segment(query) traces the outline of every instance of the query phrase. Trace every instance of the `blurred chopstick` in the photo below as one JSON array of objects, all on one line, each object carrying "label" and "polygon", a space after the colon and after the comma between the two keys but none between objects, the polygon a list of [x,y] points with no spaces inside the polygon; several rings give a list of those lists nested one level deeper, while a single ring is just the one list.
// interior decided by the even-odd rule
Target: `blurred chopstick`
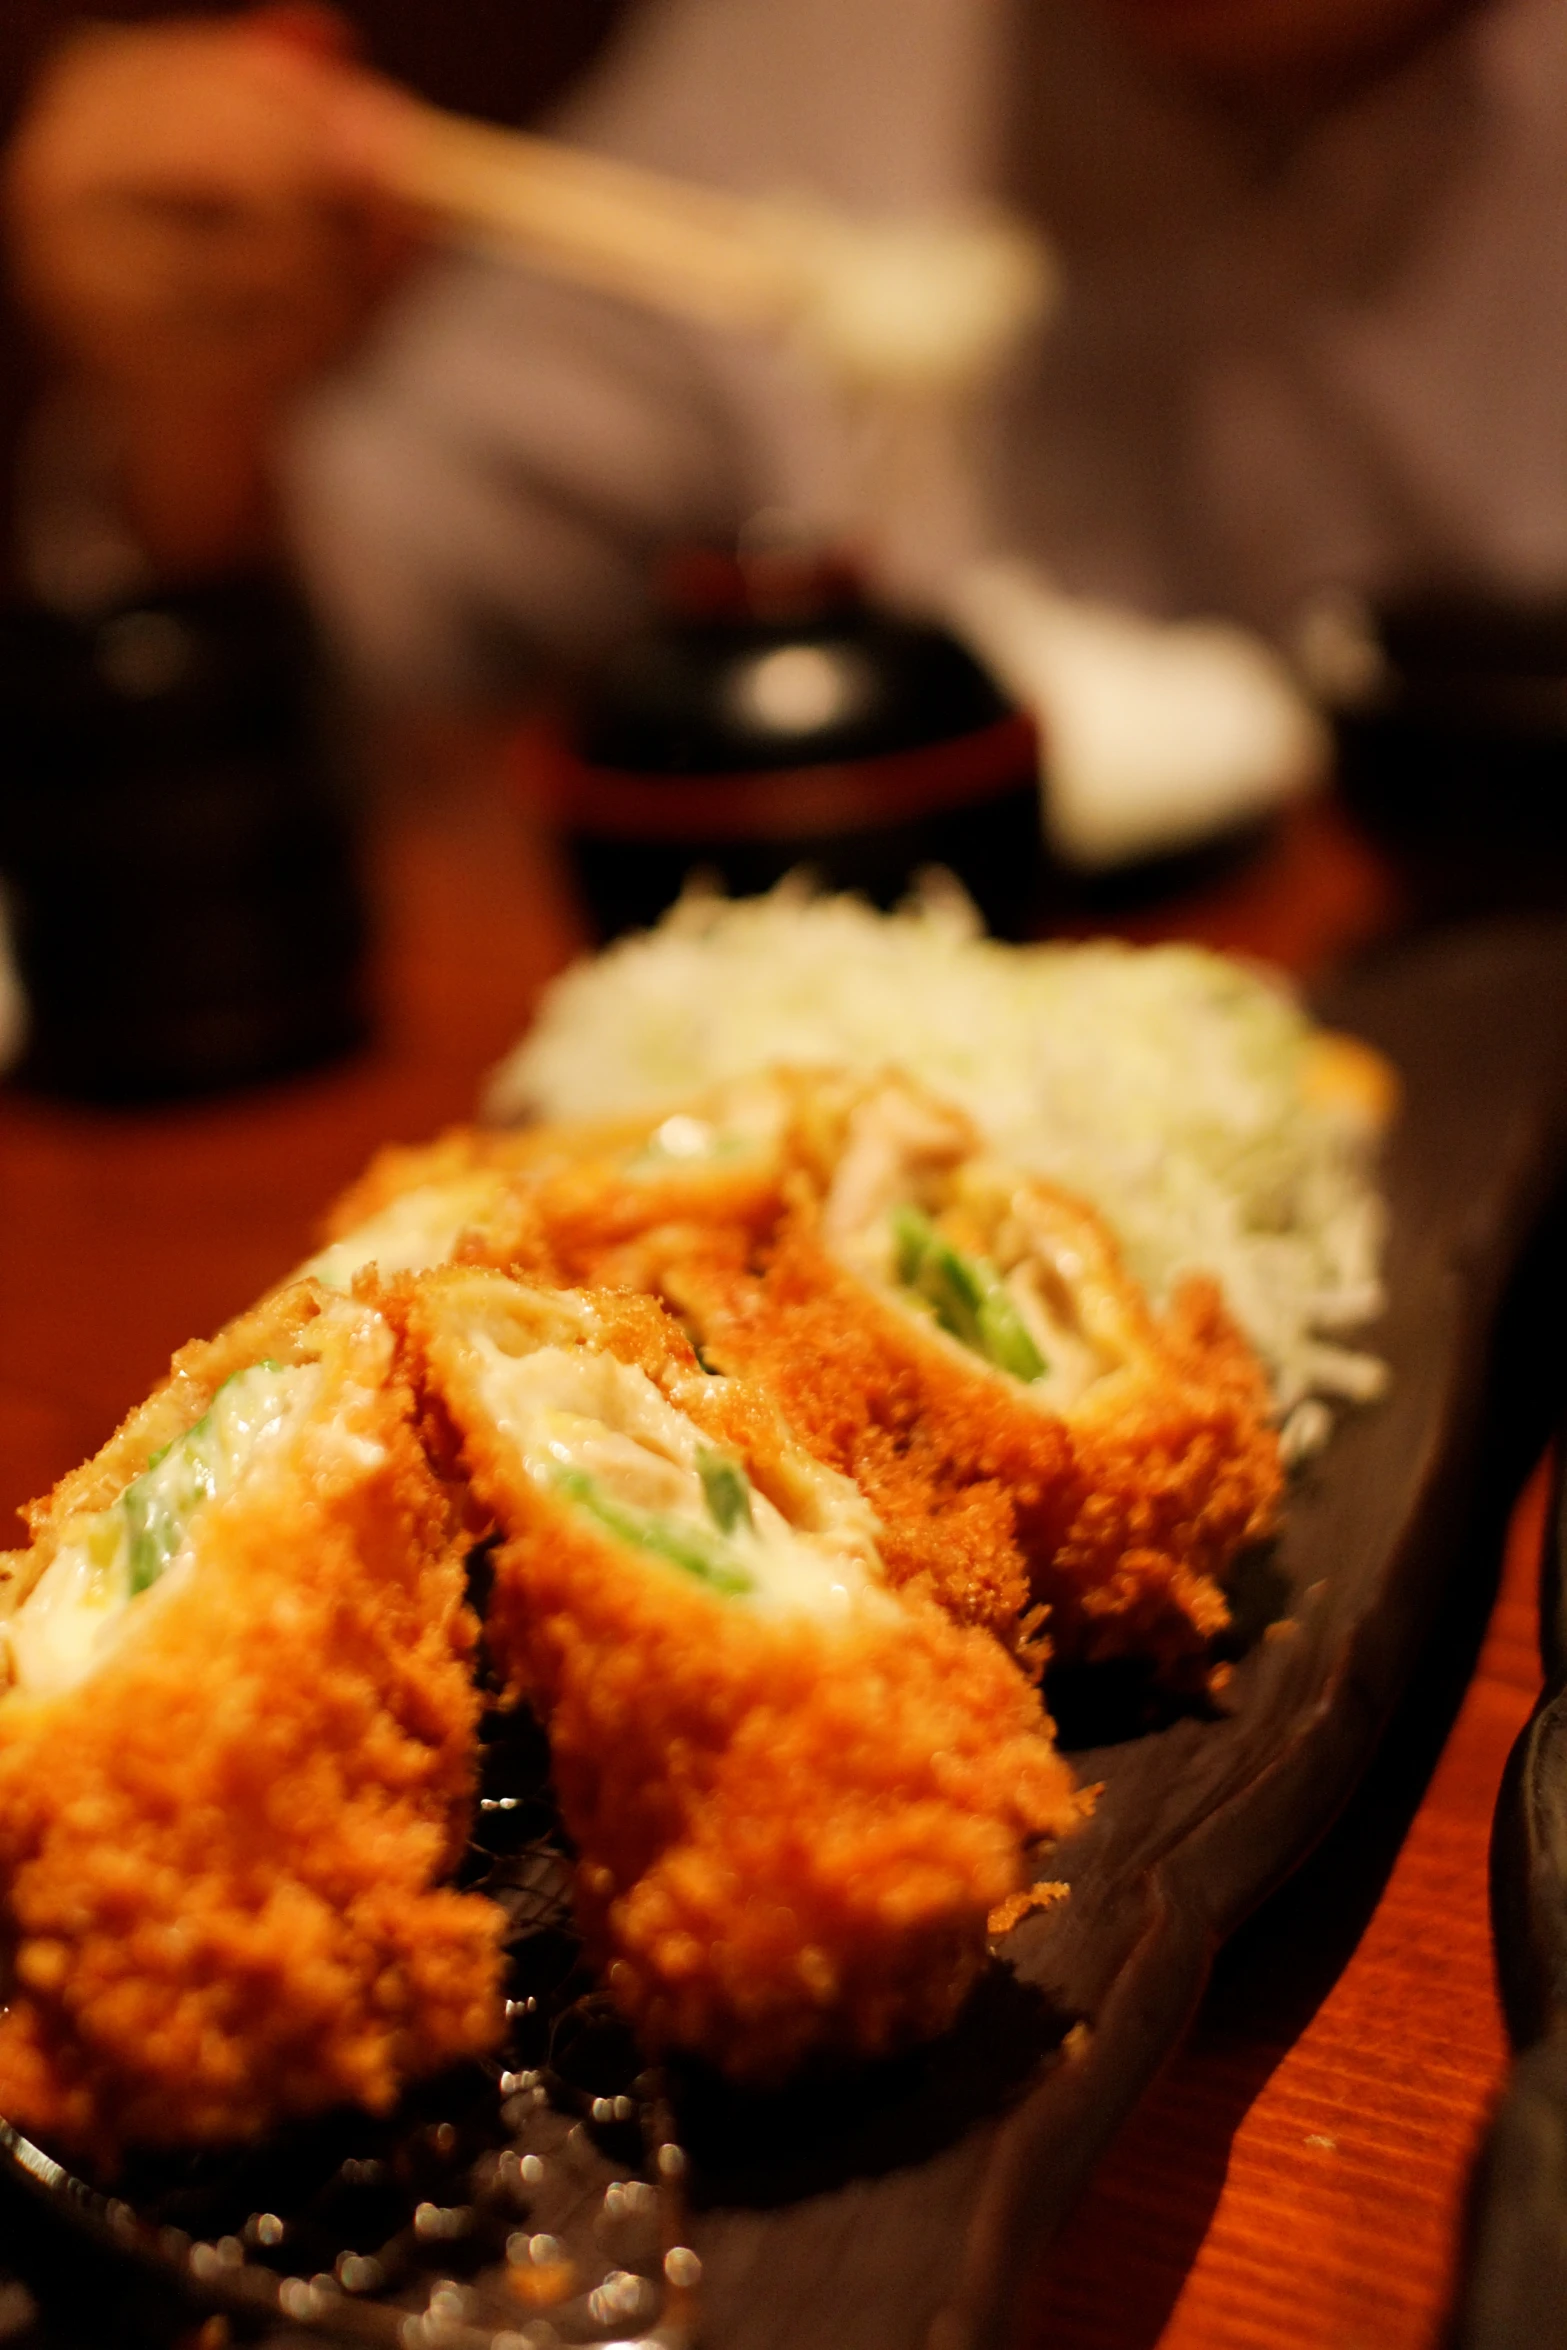
[{"label": "blurred chopstick", "polygon": [[501,239],[555,274],[715,325],[755,329],[781,326],[811,298],[807,270],[761,206],[529,134],[504,131],[421,105],[408,111],[407,136],[387,153],[381,173],[389,189],[406,202],[471,231]]},{"label": "blurred chopstick", "polygon": [[840,379],[890,387],[964,387],[986,374],[1024,326],[1046,310],[1054,288],[1053,262],[1035,233],[999,213],[961,219],[863,219],[821,205],[740,198],[532,135],[501,130],[411,103],[379,154],[378,178],[399,199],[467,232],[502,242],[556,276],[718,328],[793,332]]}]

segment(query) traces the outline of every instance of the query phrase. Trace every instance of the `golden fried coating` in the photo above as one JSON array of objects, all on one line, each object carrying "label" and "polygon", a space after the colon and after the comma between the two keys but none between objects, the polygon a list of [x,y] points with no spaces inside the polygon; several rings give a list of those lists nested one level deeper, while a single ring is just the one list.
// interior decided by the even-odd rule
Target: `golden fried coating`
[{"label": "golden fried coating", "polygon": [[387,1147],[339,1200],[327,1220],[327,1242],[301,1271],[345,1289],[369,1265],[388,1275],[455,1261],[518,1269],[546,1281],[652,1289],[655,1285],[646,1240],[669,1226],[693,1236],[730,1231],[742,1256],[771,1230],[780,1216],[790,1155],[784,1145],[795,1107],[795,1084],[786,1072],[726,1083],[680,1108],[611,1121],[502,1133],[456,1128],[426,1147]]},{"label": "golden fried coating", "polygon": [[102,1510],[248,1366],[319,1365],[318,1384],[274,1448],[201,1507],[175,1565],[129,1605],[115,1644],[73,1685],[47,1694],[19,1684],[0,1697],[0,1864],[11,1991],[0,2025],[0,2112],[50,2142],[111,2164],[124,2145],[216,2145],[346,2100],[384,2111],[407,2080],[492,2044],[501,2033],[499,1912],[487,1901],[438,1886],[463,1844],[474,1788],[473,1636],[451,1511],[412,1432],[413,1399],[387,1323],[369,1306],[300,1287],[176,1357],[169,1379],[93,1459],[32,1510],[34,1546],[7,1562],[14,1597],[31,1590],[83,1511]]},{"label": "golden fried coating", "polygon": [[1134,1364],[1103,1379],[1062,1416],[1035,1405],[1014,1381],[964,1353],[833,1261],[809,1222],[788,1229],[761,1279],[734,1279],[693,1254],[668,1272],[667,1285],[714,1365],[764,1383],[809,1448],[856,1478],[885,1521],[887,1566],[897,1580],[924,1575],[950,1612],[1004,1637],[1031,1597],[1048,1605],[1051,1651],[1078,1660],[1144,1655],[1166,1679],[1187,1680],[1229,1615],[1217,1579],[1244,1543],[1271,1532],[1282,1480],[1262,1373],[1207,1282],[1188,1283]]},{"label": "golden fried coating", "polygon": [[758,1384],[776,1401],[791,1429],[815,1456],[855,1480],[882,1521],[882,1558],[893,1585],[925,1587],[956,1622],[983,1626],[1005,1644],[1038,1653],[1026,1535],[1047,1556],[1071,1523],[1081,1496],[1072,1448],[1062,1423],[1042,1414],[1008,1414],[994,1426],[992,1382],[937,1347],[829,1257],[808,1218],[790,1222],[762,1274],[753,1276],[713,1248],[670,1246],[660,1266],[660,1286],[714,1368]]},{"label": "golden fried coating", "polygon": [[340,1242],[412,1190],[432,1185],[443,1185],[496,1166],[498,1148],[515,1149],[526,1138],[496,1135],[479,1128],[468,1126],[450,1128],[425,1145],[387,1144],[378,1149],[363,1172],[334,1201],[318,1227],[324,1244]]},{"label": "golden fried coating", "polygon": [[783,1208],[782,1166],[777,1160],[745,1160],[736,1165],[662,1168],[633,1173],[617,1158],[590,1160],[526,1186],[518,1185],[467,1235],[459,1252],[462,1261],[535,1274],[565,1286],[611,1287],[657,1294],[664,1262],[695,1250],[717,1250],[737,1268],[748,1265],[776,1225]]},{"label": "golden fried coating", "polygon": [[1284,1482],[1277,1435],[1269,1420],[1266,1384],[1260,1364],[1224,1309],[1215,1283],[1196,1277],[1180,1286],[1168,1313],[1153,1328],[1154,1344],[1143,1358],[1087,1396],[1068,1418],[1083,1494],[1070,1526],[1035,1585],[1050,1596],[1061,1638],[1088,1655],[1154,1653],[1172,1675],[1180,1649],[1171,1632],[1184,1621],[1201,1640],[1225,1628],[1230,1615],[1218,1581],[1242,1547],[1274,1532]]},{"label": "golden fried coating", "polygon": [[419,1145],[389,1144],[378,1150],[363,1173],[337,1197],[321,1224],[323,1240],[333,1243],[343,1240],[412,1190],[459,1180],[474,1173],[493,1171],[501,1180],[548,1173],[577,1161],[603,1158],[641,1146],[657,1121],[651,1115],[507,1131],[468,1126],[451,1127],[430,1143]]},{"label": "golden fried coating", "polygon": [[[1201,1683],[1211,1642],[1229,1619],[1219,1579],[1241,1546],[1272,1531],[1282,1479],[1263,1373],[1207,1283],[1194,1280],[1155,1318],[1091,1207],[989,1159],[970,1119],[895,1070],[867,1080],[836,1071],[774,1070],[612,1136],[504,1138],[514,1163],[445,1254],[549,1283],[642,1290],[673,1307],[710,1363],[764,1383],[810,1450],[860,1483],[882,1519],[884,1566],[895,1585],[923,1584],[958,1621],[984,1625],[1038,1667],[1044,1609],[1056,1652],[1089,1661],[1143,1655],[1168,1682]],[[915,1207],[936,1239],[1007,1289],[1003,1311],[1032,1324],[1044,1375],[1016,1376],[961,1340],[897,1278],[891,1233],[903,1208]],[[472,1138],[447,1138],[444,1165],[498,1146]],[[427,1172],[426,1162],[404,1161],[399,1179]]]},{"label": "golden fried coating", "polygon": [[579,1913],[612,1994],[648,2046],[696,2049],[739,2079],[777,2080],[813,2053],[871,2056],[944,2027],[984,1959],[987,1915],[1025,1882],[1027,1842],[1068,1831],[1082,1808],[1032,1687],[993,1640],[957,1626],[919,1594],[895,1601],[874,1576],[871,1589],[827,1619],[805,1607],[768,1607],[720,1592],[616,1536],[529,1471],[514,1420],[498,1406],[487,1362],[549,1346],[600,1349],[633,1366],[711,1442],[742,1461],[755,1487],[799,1526],[864,1520],[863,1504],[787,1439],[767,1400],[701,1372],[677,1328],[646,1300],[602,1294],[550,1295],[492,1274],[462,1270],[431,1274],[402,1292],[411,1341],[459,1433],[471,1479],[502,1529],[488,1639],[547,1726],[561,1811],[580,1851]]},{"label": "golden fried coating", "polygon": [[[830,1167],[825,1191],[802,1194],[756,1274],[718,1245],[667,1246],[658,1283],[714,1365],[763,1383],[811,1450],[857,1479],[884,1520],[887,1568],[898,1582],[922,1576],[952,1614],[1015,1640],[1031,1597],[1049,1608],[1050,1649],[1074,1660],[1143,1656],[1169,1682],[1201,1681],[1211,1640],[1229,1621],[1219,1578],[1242,1545],[1272,1531],[1283,1481],[1263,1371],[1206,1280],[1188,1281],[1163,1317],[1154,1316],[1102,1221],[1084,1203],[970,1152],[959,1126],[941,1144],[942,1105],[915,1132],[924,1202],[941,1216],[929,1229],[992,1269],[1021,1268],[1037,1299],[1051,1373],[1033,1384],[986,1360],[895,1287],[851,1261]],[[890,1153],[872,1171],[880,1200],[897,1171]]]}]

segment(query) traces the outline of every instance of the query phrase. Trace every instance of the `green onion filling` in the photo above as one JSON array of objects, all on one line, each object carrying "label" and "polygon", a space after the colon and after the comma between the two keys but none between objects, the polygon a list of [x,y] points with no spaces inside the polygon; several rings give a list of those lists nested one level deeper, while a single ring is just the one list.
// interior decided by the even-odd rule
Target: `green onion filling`
[{"label": "green onion filling", "polygon": [[740,1524],[750,1531],[754,1528],[749,1481],[740,1465],[730,1456],[705,1448],[698,1454],[697,1467],[709,1512],[721,1532],[728,1535]]},{"label": "green onion filling", "polygon": [[154,1454],[141,1474],[127,1486],[116,1506],[123,1518],[130,1597],[139,1596],[158,1582],[182,1546],[195,1508],[218,1492],[233,1470],[233,1438],[217,1425],[219,1400],[242,1380],[254,1381],[257,1373],[276,1374],[280,1366],[267,1360],[232,1375],[216,1391],[207,1412],[184,1433]]},{"label": "green onion filling", "polygon": [[[586,1511],[612,1536],[675,1566],[724,1596],[745,1596],[757,1590],[756,1578],[739,1562],[725,1537],[741,1520],[750,1525],[749,1486],[737,1465],[716,1454],[707,1454],[699,1470],[717,1531],[711,1534],[700,1525],[622,1503],[606,1492],[600,1482],[581,1470],[559,1467],[552,1474],[556,1488]],[[721,1504],[714,1499],[715,1484],[724,1497]],[[726,1525],[720,1507],[733,1511]]]},{"label": "green onion filling", "polygon": [[1028,1384],[1043,1377],[1049,1368],[994,1265],[984,1257],[967,1255],[947,1241],[923,1212],[907,1204],[895,1210],[892,1221],[898,1281],[931,1309],[940,1327],[993,1366]]}]

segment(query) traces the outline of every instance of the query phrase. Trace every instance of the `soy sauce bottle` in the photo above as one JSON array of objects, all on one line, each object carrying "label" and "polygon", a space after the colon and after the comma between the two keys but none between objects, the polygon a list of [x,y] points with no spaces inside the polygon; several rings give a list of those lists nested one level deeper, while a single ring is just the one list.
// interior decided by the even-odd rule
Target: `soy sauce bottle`
[{"label": "soy sauce bottle", "polygon": [[672,559],[663,573],[657,622],[605,664],[550,739],[545,756],[556,818],[584,903],[601,936],[654,923],[695,871],[714,876],[730,895],[756,894],[802,866],[825,888],[857,891],[884,908],[904,898],[924,867],[945,866],[962,882],[997,936],[1026,936],[1039,911],[1043,869],[1036,733],[957,640],[939,626],[875,608],[845,560],[796,550],[741,554],[698,548]]},{"label": "soy sauce bottle", "polygon": [[49,1092],[92,1101],[135,1102],[206,1092],[314,1064],[358,1042],[366,1030],[364,963],[366,923],[353,811],[325,746],[316,646],[308,613],[287,582],[261,576],[146,595],[86,617],[22,606],[0,614],[0,695],[9,752],[0,806],[0,870],[29,1018],[21,1078]]}]

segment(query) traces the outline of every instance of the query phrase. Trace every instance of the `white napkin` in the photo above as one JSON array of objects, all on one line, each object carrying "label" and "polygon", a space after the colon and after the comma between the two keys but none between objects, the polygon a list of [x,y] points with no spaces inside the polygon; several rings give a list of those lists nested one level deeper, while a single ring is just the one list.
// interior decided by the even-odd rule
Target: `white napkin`
[{"label": "white napkin", "polygon": [[1301,797],[1324,779],[1330,759],[1328,732],[1281,660],[1259,637],[1216,619],[1163,625],[1116,606],[1066,597],[1024,561],[990,559],[965,567],[950,590],[949,621],[1017,702],[1036,716],[1041,732],[1045,835],[1061,860],[1091,871],[1186,848]]}]

